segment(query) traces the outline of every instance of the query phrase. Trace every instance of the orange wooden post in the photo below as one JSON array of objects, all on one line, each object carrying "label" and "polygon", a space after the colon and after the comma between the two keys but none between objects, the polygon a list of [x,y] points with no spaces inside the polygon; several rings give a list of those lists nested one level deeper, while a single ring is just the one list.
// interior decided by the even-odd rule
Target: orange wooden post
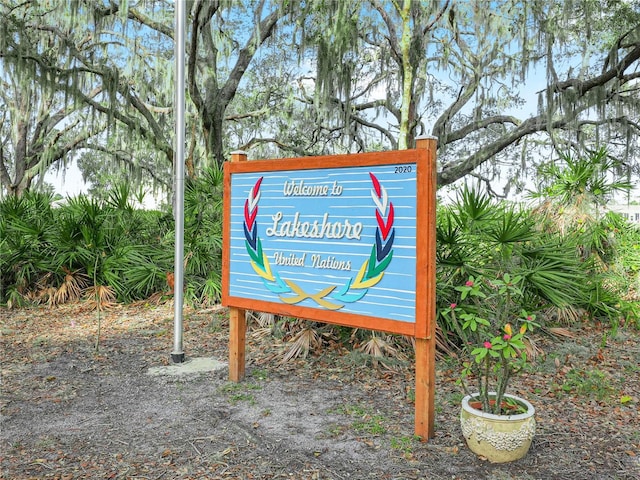
[{"label": "orange wooden post", "polygon": [[234,307],[230,307],[229,316],[230,325],[229,338],[229,380],[235,382],[240,382],[245,377],[245,368],[246,324],[246,310]]},{"label": "orange wooden post", "polygon": [[[245,377],[246,331],[247,324],[246,319],[246,310],[234,307],[230,307],[229,316],[230,327],[229,332],[229,380],[235,382],[240,382]],[[246,161],[247,157],[246,153],[241,151],[232,152],[231,159],[232,162]]]},{"label": "orange wooden post", "polygon": [[416,277],[419,284],[417,290],[419,298],[416,299],[416,314],[425,318],[416,319],[415,358],[415,374],[416,378],[415,393],[415,434],[425,441],[434,437],[435,403],[436,293],[436,161],[437,138],[433,137],[424,137],[416,139],[416,149],[424,149],[426,154],[425,169],[418,169],[417,188],[418,203],[417,222],[420,227],[417,240],[417,268]]}]

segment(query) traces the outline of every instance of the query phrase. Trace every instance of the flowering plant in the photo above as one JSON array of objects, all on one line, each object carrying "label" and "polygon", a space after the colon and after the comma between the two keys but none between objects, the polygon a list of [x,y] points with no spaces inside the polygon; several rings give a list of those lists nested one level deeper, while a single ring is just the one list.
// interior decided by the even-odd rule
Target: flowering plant
[{"label": "flowering plant", "polygon": [[536,326],[535,317],[521,308],[524,298],[521,286],[523,280],[522,276],[505,273],[501,278],[491,279],[471,277],[463,286],[454,287],[459,294],[459,302],[451,304],[445,315],[450,318],[450,325],[461,341],[461,348],[468,358],[463,364],[462,376],[460,381],[466,394],[470,396],[469,381],[475,381],[478,394],[477,398],[482,404],[482,411],[499,415],[503,409],[504,394],[512,376],[522,370],[527,361],[527,351],[524,336]]}]

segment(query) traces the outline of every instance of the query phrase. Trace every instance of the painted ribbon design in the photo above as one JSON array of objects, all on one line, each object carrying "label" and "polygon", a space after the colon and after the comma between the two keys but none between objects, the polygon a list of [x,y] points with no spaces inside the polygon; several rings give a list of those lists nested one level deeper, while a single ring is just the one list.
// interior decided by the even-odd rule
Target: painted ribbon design
[{"label": "painted ribbon design", "polygon": [[393,257],[393,244],[395,236],[393,203],[389,201],[387,192],[373,173],[369,173],[373,185],[371,196],[376,206],[375,214],[377,223],[375,241],[368,259],[363,263],[355,277],[350,279],[336,292],[337,285],[331,285],[314,294],[307,293],[295,281],[288,279],[284,280],[271,268],[267,257],[263,250],[261,240],[257,233],[257,216],[259,207],[260,187],[264,177],[260,177],[248,194],[244,207],[244,221],[245,247],[250,257],[250,264],[257,275],[261,277],[266,288],[279,296],[280,300],[288,304],[296,304],[308,299],[329,310],[336,310],[343,308],[345,304],[359,301],[365,296],[369,289],[380,282]]}]

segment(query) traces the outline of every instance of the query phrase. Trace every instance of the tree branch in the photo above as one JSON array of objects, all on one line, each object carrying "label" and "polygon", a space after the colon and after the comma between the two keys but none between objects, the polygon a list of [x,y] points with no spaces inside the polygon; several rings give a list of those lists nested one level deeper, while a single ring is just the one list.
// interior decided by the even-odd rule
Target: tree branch
[{"label": "tree branch", "polygon": [[496,115],[498,116],[489,117],[478,121],[474,121],[455,131],[445,134],[445,144],[451,143],[462,139],[470,134],[485,128],[491,125],[498,124],[502,125],[507,124],[511,124],[518,127],[522,122],[517,118],[512,116],[502,115]]},{"label": "tree branch", "polygon": [[568,124],[573,118],[566,117],[549,123],[545,114],[530,118],[523,122],[515,129],[491,143],[485,145],[469,157],[445,165],[442,170],[438,175],[438,184],[441,186],[448,185],[470,173],[477,167],[527,135],[546,130],[561,128]]},{"label": "tree branch", "polygon": [[[398,41],[398,37],[395,23],[388,14],[385,8],[387,8],[378,0],[370,0],[374,9],[378,12],[387,27],[390,36],[385,36],[389,44],[391,53],[398,64],[402,64],[401,50]],[[398,4],[395,9],[399,9]]]},{"label": "tree branch", "polygon": [[583,96],[589,91],[593,89],[604,85],[615,78],[625,79],[624,71],[640,58],[640,43],[636,43],[634,48],[616,64],[602,74],[587,80],[573,79],[555,82],[550,87],[551,91],[558,93],[563,93],[570,89],[574,89],[579,95]]},{"label": "tree branch", "polygon": [[276,145],[280,150],[292,152],[299,156],[303,156],[304,157],[308,156],[308,152],[303,148],[285,144],[281,142],[274,138],[254,138],[245,144],[239,147],[238,149],[247,151],[255,145],[263,143],[271,143]]},{"label": "tree branch", "polygon": [[[261,45],[273,32],[276,25],[282,14],[277,8],[257,24],[250,37],[240,51],[236,62],[220,92],[220,99],[221,103],[225,108],[235,95],[241,79],[255,53],[257,46]],[[264,1],[263,0],[257,12],[260,14]]]},{"label": "tree branch", "polygon": [[105,153],[114,157],[116,160],[146,172],[156,182],[168,188],[172,188],[172,183],[158,176],[156,172],[149,166],[145,165],[141,165],[134,162],[129,152],[124,152],[120,150],[114,151],[98,144],[87,143],[84,148]]}]

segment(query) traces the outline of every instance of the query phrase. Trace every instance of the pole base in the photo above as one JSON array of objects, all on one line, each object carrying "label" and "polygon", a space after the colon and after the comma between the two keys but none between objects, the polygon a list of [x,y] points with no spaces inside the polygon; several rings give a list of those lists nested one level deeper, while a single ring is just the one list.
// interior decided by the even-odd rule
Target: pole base
[{"label": "pole base", "polygon": [[184,363],[185,359],[185,354],[183,353],[171,353],[171,362],[175,364],[178,363]]}]

